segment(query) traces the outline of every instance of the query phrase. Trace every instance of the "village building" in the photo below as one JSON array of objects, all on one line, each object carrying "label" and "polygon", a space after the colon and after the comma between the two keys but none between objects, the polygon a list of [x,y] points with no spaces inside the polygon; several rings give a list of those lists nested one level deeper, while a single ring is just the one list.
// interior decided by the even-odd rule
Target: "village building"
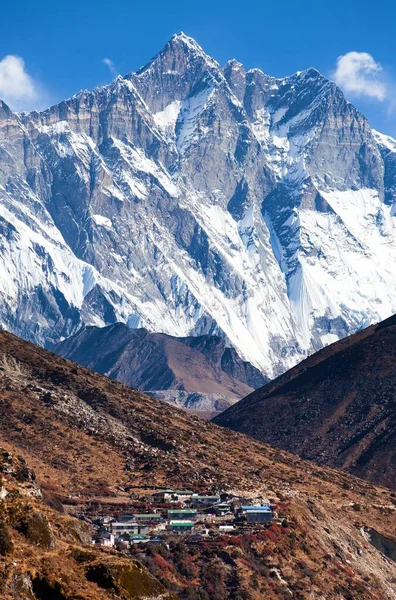
[{"label": "village building", "polygon": [[220,501],[220,496],[216,495],[211,496],[194,494],[193,495],[191,499],[193,508],[194,507],[209,507],[219,503]]},{"label": "village building", "polygon": [[125,542],[130,543],[131,541],[131,535],[127,533],[125,533],[118,536],[116,541],[119,542]]},{"label": "village building", "polygon": [[180,502],[184,502],[192,498],[194,492],[190,490],[175,490],[173,494],[173,496],[175,500]]},{"label": "village building", "polygon": [[134,514],[133,517],[137,522],[149,522],[153,523],[160,522],[162,519],[162,515],[159,513],[151,513],[147,514],[144,513],[140,514]]},{"label": "village building", "polygon": [[238,511],[240,515],[245,516],[247,523],[254,524],[263,523],[267,523],[272,521],[272,511],[269,505],[257,505],[259,506],[251,505],[246,506],[242,506]]},{"label": "village building", "polygon": [[169,524],[169,528],[173,533],[182,534],[190,533],[193,529],[195,525],[196,524],[192,521],[171,520]]},{"label": "village building", "polygon": [[130,547],[131,543],[131,537],[129,534],[125,533],[126,534],[122,534],[115,538],[115,546],[118,550],[122,551],[127,549]]},{"label": "village building", "polygon": [[149,544],[155,545],[159,545],[165,542],[164,541],[162,538],[158,537],[151,537],[148,541]]},{"label": "village building", "polygon": [[231,511],[231,504],[222,502],[223,503],[216,504],[214,508],[216,516],[223,516],[230,513]]},{"label": "village building", "polygon": [[154,502],[184,502],[192,498],[193,491],[189,490],[179,490],[165,489],[159,491],[152,494],[151,497]]},{"label": "village building", "polygon": [[121,522],[130,521],[134,521],[135,519],[135,515],[126,513],[127,514],[123,514],[118,517],[118,521]]},{"label": "village building", "polygon": [[205,541],[205,538],[203,534],[201,533],[192,533],[188,538],[186,543],[192,545],[201,543]]},{"label": "village building", "polygon": [[197,514],[197,510],[195,509],[172,509],[167,511],[168,518],[169,520],[186,519],[190,520],[196,518]]},{"label": "village building", "polygon": [[125,521],[123,522],[119,521],[115,521],[110,523],[110,532],[116,536],[124,534],[135,534],[139,533],[139,524],[135,521]]},{"label": "village building", "polygon": [[161,503],[162,502],[169,502],[171,499],[174,492],[170,489],[164,489],[159,491],[152,493],[151,495],[151,499],[155,502]]},{"label": "village building", "polygon": [[272,513],[269,509],[269,511],[259,511],[251,510],[246,512],[247,523],[251,523],[255,524],[262,523],[268,523],[272,521]]},{"label": "village building", "polygon": [[100,529],[94,536],[92,540],[92,545],[97,545],[113,547],[115,542],[115,535],[105,530]]},{"label": "village building", "polygon": [[107,526],[113,519],[113,517],[109,515],[104,515],[106,516],[102,516],[97,519],[97,522],[104,526]]},{"label": "village building", "polygon": [[226,533],[229,532],[234,531],[234,526],[232,525],[219,525],[219,531],[222,532]]},{"label": "village building", "polygon": [[131,536],[131,543],[134,544],[147,543],[149,540],[149,538],[145,535],[136,534]]}]

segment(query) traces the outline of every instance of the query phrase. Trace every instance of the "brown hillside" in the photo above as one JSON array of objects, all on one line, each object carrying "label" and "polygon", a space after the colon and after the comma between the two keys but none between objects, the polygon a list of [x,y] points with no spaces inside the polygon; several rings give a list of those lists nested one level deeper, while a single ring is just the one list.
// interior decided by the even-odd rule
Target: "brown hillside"
[{"label": "brown hillside", "polygon": [[114,551],[87,547],[91,539],[91,529],[86,523],[52,510],[42,501],[40,488],[35,481],[35,476],[22,458],[14,456],[0,447],[0,487],[2,494],[0,505],[0,596],[2,600],[109,600],[114,597],[123,600],[172,600],[174,596],[167,593],[163,586],[139,563],[121,556]]},{"label": "brown hillside", "polygon": [[[162,485],[190,487],[196,489],[231,489],[268,497],[276,504],[283,519],[267,536],[239,541],[234,549],[225,542],[223,550],[205,550],[199,558],[200,568],[193,583],[162,557],[169,566],[161,582],[180,598],[221,600],[242,598],[256,600],[286,598],[332,600],[393,600],[396,590],[396,572],[394,562],[375,547],[365,532],[372,531],[392,549],[396,541],[394,497],[391,492],[344,473],[315,465],[237,433],[223,429],[185,413],[45,351],[10,334],[0,332],[0,445],[24,457],[33,470],[48,502],[68,504],[71,493],[81,505],[93,501],[125,502],[133,491]],[[90,598],[81,591],[79,596],[66,590],[66,600]],[[150,569],[162,562],[157,559],[144,564]],[[222,573],[222,582],[212,583],[216,573]],[[211,586],[217,591],[205,596],[203,591]]]},{"label": "brown hillside", "polygon": [[271,383],[257,390],[214,419],[217,424],[239,431],[317,462],[339,468],[396,490],[396,316],[381,323],[329,346],[310,357]]}]

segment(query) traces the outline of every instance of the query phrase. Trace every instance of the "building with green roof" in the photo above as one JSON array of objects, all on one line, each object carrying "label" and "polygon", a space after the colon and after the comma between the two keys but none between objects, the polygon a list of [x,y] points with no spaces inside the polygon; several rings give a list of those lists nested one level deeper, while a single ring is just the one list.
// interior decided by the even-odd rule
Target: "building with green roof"
[{"label": "building with green roof", "polygon": [[174,519],[172,520],[183,519],[191,519],[196,517],[197,515],[197,510],[195,509],[172,509],[167,511],[168,517],[168,519]]},{"label": "building with green roof", "polygon": [[182,534],[191,532],[196,524],[192,521],[186,520],[187,521],[177,520],[171,520],[169,524],[169,529],[174,533]]}]

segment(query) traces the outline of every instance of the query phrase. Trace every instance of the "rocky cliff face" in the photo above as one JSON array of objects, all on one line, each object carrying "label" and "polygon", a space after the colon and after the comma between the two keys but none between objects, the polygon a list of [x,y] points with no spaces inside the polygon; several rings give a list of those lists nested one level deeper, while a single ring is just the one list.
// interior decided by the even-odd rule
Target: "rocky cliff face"
[{"label": "rocky cliff face", "polygon": [[110,85],[77,95],[41,113],[15,115],[2,103],[0,109],[0,300],[3,327],[42,344],[54,343],[75,332],[83,324],[103,326],[117,321],[177,336],[220,334],[245,358],[271,377],[296,363],[307,353],[396,311],[394,262],[396,257],[396,240],[392,217],[394,146],[386,151],[376,140],[365,118],[347,101],[336,86],[312,68],[279,81],[255,69],[246,72],[237,61],[230,61],[223,69],[190,38],[179,33],[139,72],[115,79]]}]

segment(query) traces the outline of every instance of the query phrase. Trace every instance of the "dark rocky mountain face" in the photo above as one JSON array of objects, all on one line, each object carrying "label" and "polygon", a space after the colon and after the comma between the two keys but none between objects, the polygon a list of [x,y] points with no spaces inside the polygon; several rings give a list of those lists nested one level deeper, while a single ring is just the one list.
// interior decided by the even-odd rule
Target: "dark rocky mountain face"
[{"label": "dark rocky mountain face", "polygon": [[155,392],[169,390],[169,393],[156,395],[185,408],[210,411],[223,409],[266,382],[265,378],[255,367],[241,359],[233,348],[226,347],[223,339],[217,336],[204,336],[181,338],[172,337],[165,334],[151,333],[144,329],[132,330],[121,323],[104,328],[88,327],[53,347],[54,351],[60,355],[140,390]]},{"label": "dark rocky mountain face", "polygon": [[242,432],[320,463],[338,467],[359,476],[395,489],[396,446],[396,316],[334,344],[313,355],[274,381],[253,393],[214,419],[217,424]]},{"label": "dark rocky mountain face", "polygon": [[180,337],[218,334],[271,379],[314,350],[396,311],[395,287],[396,238],[393,227],[392,196],[395,148],[391,139],[374,136],[366,119],[345,99],[336,85],[312,69],[278,80],[255,69],[246,72],[240,63],[231,60],[223,69],[190,38],[179,33],[141,71],[118,78],[107,86],[82,92],[41,113],[13,114],[3,102],[0,106],[0,292],[1,326],[43,345],[55,344],[87,325],[102,326],[120,322]]},{"label": "dark rocky mountain face", "polygon": [[[203,600],[243,598],[247,600],[282,600],[294,594],[296,598],[356,599],[363,600],[394,600],[395,591],[395,566],[391,559],[396,541],[393,494],[387,490],[343,472],[310,463],[241,434],[225,430],[46,351],[5,332],[0,332],[0,596],[6,600],[107,600],[111,598],[164,600],[168,597],[191,600],[199,595]],[[137,554],[146,567],[109,548],[98,549],[90,544],[88,524],[71,518],[69,514],[91,514],[97,507],[106,515],[112,506],[122,511],[138,497],[145,497],[160,486],[211,492],[222,490],[251,499],[269,498],[279,516],[266,530],[240,535],[222,535],[201,545],[187,546],[182,538],[169,549]]]},{"label": "dark rocky mountain face", "polygon": [[396,199],[396,143],[394,139],[389,136],[384,135],[373,130],[374,135],[379,147],[381,155],[383,159],[385,170],[384,182],[385,190],[385,201],[388,205],[393,206]]}]

